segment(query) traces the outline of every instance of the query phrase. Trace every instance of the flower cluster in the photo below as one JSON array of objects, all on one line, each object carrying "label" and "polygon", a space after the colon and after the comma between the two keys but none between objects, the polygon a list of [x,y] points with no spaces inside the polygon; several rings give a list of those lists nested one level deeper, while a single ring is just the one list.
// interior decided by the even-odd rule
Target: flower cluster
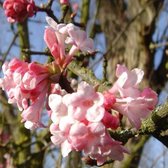
[{"label": "flower cluster", "polygon": [[35,127],[42,124],[40,122],[40,117],[44,102],[46,94],[48,90],[49,81],[48,76],[49,78],[49,73],[47,67],[34,62],[29,64],[29,63],[20,60],[16,58],[15,58],[10,61],[11,62],[6,62],[2,67],[4,75],[4,79],[0,79],[0,85],[2,89],[6,91],[9,98],[7,103],[16,104],[21,112],[23,109],[22,115],[23,121],[29,121],[26,124],[31,122],[32,127]]},{"label": "flower cluster", "polygon": [[[51,52],[51,53],[55,59],[56,63],[58,64],[60,68],[65,68],[77,51],[87,52],[91,53],[94,52],[94,44],[92,39],[87,37],[87,36],[86,32],[82,30],[78,27],[71,23],[67,24],[57,24],[52,18],[48,17],[46,19],[48,23],[50,26],[46,28],[44,35],[44,39],[47,45]],[[65,50],[66,46],[68,47],[69,46],[71,47],[68,53],[67,54]]]},{"label": "flower cluster", "polygon": [[116,103],[111,107],[127,117],[132,125],[138,129],[140,128],[141,124],[141,119],[146,118],[151,110],[153,110],[157,103],[158,99],[157,100],[157,95],[152,89],[148,88],[146,88],[142,91],[138,90],[138,85],[141,81],[143,77],[144,73],[141,69],[136,68],[131,71],[129,71],[126,67],[121,65],[117,65],[116,74],[118,78],[118,79],[113,86],[109,91],[112,95],[116,97]]},{"label": "flower cluster", "polygon": [[[147,88],[142,91],[138,90],[138,85],[141,81],[143,76],[143,71],[139,69],[134,69],[130,72],[124,65],[118,65],[116,71],[116,75],[118,79],[111,89],[110,89],[103,94],[95,91],[90,85],[84,82],[80,83],[76,92],[62,96],[55,94],[51,94],[49,97],[49,105],[52,112],[51,117],[52,123],[50,127],[50,130],[53,136],[51,138],[52,142],[57,146],[61,147],[63,156],[67,156],[70,151],[74,150],[79,151],[83,151],[84,155],[89,155],[91,159],[97,160],[97,164],[100,165],[102,164],[109,158],[116,160],[121,160],[123,157],[123,153],[127,152],[120,142],[116,141],[109,136],[108,129],[116,130],[119,126],[119,113],[127,117],[130,122],[135,128],[139,129],[141,124],[141,119],[146,118],[150,111],[153,110],[157,102],[157,95],[154,91],[149,88]],[[111,114],[111,110],[115,110],[117,114]],[[89,141],[89,144],[86,142]]]},{"label": "flower cluster", "polygon": [[[55,94],[51,94],[49,97],[49,105],[52,111],[51,118],[53,122],[50,127],[50,130],[53,135],[51,139],[54,144],[61,147],[63,156],[67,156],[70,151],[74,150],[79,151],[83,151],[85,155],[89,155],[93,159],[97,160],[97,164],[100,165],[106,161],[108,157],[115,160],[119,160],[123,159],[123,152],[126,152],[125,148],[121,144],[121,143],[111,138],[104,123],[106,123],[106,119],[110,122],[107,118],[105,114],[106,113],[104,106],[104,96],[100,93],[95,91],[89,84],[83,82],[79,84],[77,92],[76,92],[62,96]],[[115,124],[113,117],[111,123]],[[117,116],[116,118],[117,122],[118,120]]]},{"label": "flower cluster", "polygon": [[5,0],[3,4],[3,7],[5,11],[5,15],[7,16],[8,22],[12,23],[15,22],[23,22],[26,18],[31,17],[36,13],[37,9],[33,0]]},{"label": "flower cluster", "polygon": [[[48,96],[52,93],[56,93],[63,94],[61,89],[58,84],[62,75],[63,68],[64,69],[72,59],[74,52],[71,52],[71,54],[66,54],[65,49],[66,51],[66,46],[65,42],[66,38],[71,38],[67,34],[68,30],[72,28],[68,28],[70,27],[75,28],[73,29],[80,31],[86,35],[86,33],[77,27],[72,24],[70,25],[56,24],[51,18],[47,17],[47,21],[52,27],[46,28],[44,38],[46,43],[50,49],[54,57],[54,61],[50,63],[43,65],[35,62],[29,63],[20,60],[16,58],[12,59],[10,62],[6,62],[2,67],[3,72],[5,77],[0,79],[0,87],[7,92],[8,98],[9,96],[8,102],[12,104],[16,104],[21,112],[22,110],[22,122],[25,122],[25,127],[31,129],[44,125],[41,122],[41,113],[44,107],[45,100],[48,100]],[[55,27],[62,27],[61,31],[65,28],[64,33],[59,33]],[[91,45],[91,50],[94,51],[93,46],[93,40],[86,37],[86,42],[87,40],[91,41],[92,47]],[[73,36],[72,40],[77,41]],[[48,101],[45,106],[48,107]],[[87,49],[84,51],[87,52]],[[72,44],[72,48],[74,48]]]},{"label": "flower cluster", "polygon": [[121,142],[114,140],[107,131],[119,128],[121,120],[121,115],[125,116],[136,129],[139,129],[141,125],[141,120],[147,117],[150,111],[154,109],[157,102],[157,94],[149,88],[146,88],[142,91],[138,88],[144,74],[142,70],[136,68],[130,71],[123,65],[117,65],[116,74],[117,80],[111,88],[103,93],[101,93],[85,82],[80,83],[76,92],[68,93],[68,88],[65,93],[62,82],[65,86],[69,84],[66,78],[66,68],[77,52],[81,52],[94,53],[94,47],[93,40],[87,37],[87,34],[71,23],[67,24],[56,24],[52,18],[47,17],[47,21],[49,25],[46,29],[44,35],[44,39],[54,58],[53,62],[44,65],[34,62],[28,63],[15,58],[10,61],[5,63],[2,68],[5,77],[0,79],[0,87],[5,90],[9,98],[7,102],[17,105],[22,112],[21,116],[26,128],[31,129],[36,128],[43,125],[41,121],[41,113],[45,105],[46,108],[50,115],[52,123],[50,127],[51,136],[51,140],[56,146],[61,147],[63,156],[67,156],[72,150],[81,151],[92,159],[97,160],[97,164],[100,165],[109,159],[118,160],[123,160],[123,154],[128,152],[123,146]]}]

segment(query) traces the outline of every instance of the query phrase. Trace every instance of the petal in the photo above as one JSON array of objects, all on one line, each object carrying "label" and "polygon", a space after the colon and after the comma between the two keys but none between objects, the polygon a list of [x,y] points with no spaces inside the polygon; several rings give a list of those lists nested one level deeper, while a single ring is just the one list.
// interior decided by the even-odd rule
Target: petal
[{"label": "petal", "polygon": [[64,134],[58,133],[57,135],[51,136],[51,141],[57,146],[59,146],[64,142],[65,138],[63,135]]},{"label": "petal", "polygon": [[57,30],[57,25],[58,25],[51,17],[47,16],[46,15],[46,20],[49,25],[54,29]]},{"label": "petal", "polygon": [[144,75],[144,71],[143,71],[140,69],[136,68],[131,71],[131,72],[135,74],[136,74],[137,78],[136,85],[140,83],[142,80]]},{"label": "petal", "polygon": [[70,133],[69,132],[70,136],[83,136],[87,134],[88,133],[88,129],[86,125],[80,122],[77,122],[71,126]]},{"label": "petal", "polygon": [[58,43],[57,40],[55,33],[51,28],[47,28],[46,30],[45,28],[44,36],[44,40],[49,48],[51,50],[55,43],[56,45]]},{"label": "petal", "polygon": [[63,113],[66,112],[66,107],[63,105],[62,100],[62,96],[61,96],[57,94],[51,94],[49,97],[49,107],[51,108],[52,112],[59,113],[61,110]]},{"label": "petal", "polygon": [[64,116],[66,117],[62,117],[60,120],[59,127],[60,130],[66,133],[68,133],[70,129],[72,124],[73,124],[74,120],[68,116]]},{"label": "petal", "polygon": [[105,111],[103,107],[92,106],[92,107],[87,110],[86,119],[91,122],[98,122],[102,120],[104,116]]},{"label": "petal", "polygon": [[61,150],[63,157],[69,156],[67,155],[72,151],[72,147],[70,143],[66,140],[67,141],[64,141],[61,145]]},{"label": "petal", "polygon": [[120,77],[122,73],[127,72],[129,70],[124,66],[126,65],[123,65],[117,64],[116,73],[116,77],[120,78],[118,77]]},{"label": "petal", "polygon": [[92,133],[98,136],[102,136],[101,135],[103,136],[105,133],[105,128],[104,124],[103,124],[100,122],[96,123],[92,123],[88,125],[89,128]]}]

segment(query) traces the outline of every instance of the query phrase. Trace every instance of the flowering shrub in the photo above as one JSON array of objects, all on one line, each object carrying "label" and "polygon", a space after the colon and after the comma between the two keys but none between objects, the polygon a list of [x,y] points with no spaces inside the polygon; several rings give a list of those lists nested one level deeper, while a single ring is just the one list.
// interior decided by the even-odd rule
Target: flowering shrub
[{"label": "flowering shrub", "polygon": [[31,17],[36,13],[37,9],[33,0],[5,0],[3,4],[3,7],[5,11],[5,15],[7,16],[8,22],[12,23],[15,22],[21,22],[25,20],[26,18]]},{"label": "flowering shrub", "polygon": [[[138,86],[142,79],[144,74],[142,70],[136,68],[130,71],[123,65],[117,65],[116,74],[117,80],[112,87],[102,93],[92,86],[85,82],[81,82],[78,86],[76,91],[69,90],[64,85],[69,85],[67,78],[67,67],[73,59],[77,53],[87,53],[91,54],[95,51],[93,40],[87,36],[86,32],[82,30],[78,27],[71,23],[67,24],[57,24],[52,18],[48,17],[46,19],[49,25],[45,30],[44,35],[44,39],[53,57],[53,61],[44,65],[34,62],[30,63],[14,58],[9,62],[5,62],[2,68],[5,77],[0,79],[0,87],[5,90],[8,96],[8,102],[12,104],[16,104],[22,113],[21,116],[26,128],[30,129],[34,129],[38,127],[45,127],[41,120],[41,114],[44,106],[49,113],[52,123],[50,126],[51,140],[55,145],[61,148],[63,157],[68,155],[72,150],[81,151],[92,159],[97,161],[97,165],[102,165],[107,159],[119,160],[123,160],[123,154],[128,152],[121,142],[116,140],[110,136],[109,131],[113,131],[119,128],[122,121],[120,115],[125,116],[136,130],[140,128],[142,119],[145,119],[148,115],[155,107],[157,103],[157,95],[151,88],[146,88],[141,91]],[[27,17],[32,16],[36,9],[33,1],[14,1],[6,0],[3,6],[5,8],[7,17],[10,22],[21,21]],[[62,3],[69,1],[59,1]]]}]

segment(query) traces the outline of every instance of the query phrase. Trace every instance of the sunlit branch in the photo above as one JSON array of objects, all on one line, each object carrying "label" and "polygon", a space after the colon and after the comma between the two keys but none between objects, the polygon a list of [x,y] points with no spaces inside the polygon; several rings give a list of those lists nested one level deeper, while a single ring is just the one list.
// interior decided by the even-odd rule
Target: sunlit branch
[{"label": "sunlit branch", "polygon": [[62,12],[62,16],[60,20],[60,22],[64,22],[64,20],[67,14],[69,9],[69,5],[63,5],[61,6]]},{"label": "sunlit branch", "polygon": [[100,0],[97,0],[96,3],[96,8],[94,13],[93,20],[90,30],[90,34],[89,32],[91,38],[93,38],[95,36],[96,32],[95,28],[96,28],[97,25],[96,22],[98,14],[98,10],[100,6]]},{"label": "sunlit branch", "polygon": [[162,47],[168,46],[168,42],[164,42],[162,43],[151,43],[149,47],[151,50]]},{"label": "sunlit branch", "polygon": [[[16,33],[13,38],[7,50],[2,56],[2,60],[0,61],[0,65],[1,65],[5,62],[6,58],[10,51],[16,40],[18,36],[18,33]],[[0,66],[0,71],[2,67],[3,66]]]},{"label": "sunlit branch", "polygon": [[28,54],[33,55],[42,55],[49,56],[50,54],[50,52],[48,51],[43,52],[39,51],[34,51],[27,49],[22,49],[22,51]]},{"label": "sunlit branch", "polygon": [[111,87],[111,83],[102,81],[96,78],[96,77],[91,69],[87,68],[81,67],[78,62],[74,61],[73,61],[68,65],[68,69],[74,73],[75,74],[82,78],[82,79],[90,84],[95,87],[97,87],[100,92],[102,92],[106,90]]}]

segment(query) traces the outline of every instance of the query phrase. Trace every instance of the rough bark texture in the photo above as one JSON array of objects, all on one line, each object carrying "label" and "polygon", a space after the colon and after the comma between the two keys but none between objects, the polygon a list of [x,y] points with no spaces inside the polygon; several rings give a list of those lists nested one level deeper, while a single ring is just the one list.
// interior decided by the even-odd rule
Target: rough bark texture
[{"label": "rough bark texture", "polygon": [[[161,84],[156,80],[157,76],[155,75],[158,73],[153,73],[153,64],[154,56],[155,52],[152,52],[149,47],[152,40],[152,36],[154,32],[156,23],[163,1],[139,0],[129,0],[126,5],[122,0],[117,1],[113,0],[107,0],[105,1],[101,0],[101,3],[99,11],[99,18],[102,29],[105,34],[107,43],[107,57],[109,61],[108,64],[108,76],[111,81],[114,81],[114,76],[112,75],[115,70],[116,65],[118,63],[127,65],[130,69],[132,68],[139,67],[145,71],[145,75],[142,86],[152,86],[155,90],[159,90],[158,88]],[[124,161],[117,165],[117,167],[136,167],[139,161],[143,145],[146,142],[140,138],[138,142],[136,139],[135,143],[129,143],[128,147],[130,150],[134,148],[134,152],[130,156],[126,157]],[[162,80],[164,77],[164,81],[166,81],[165,76],[166,73],[163,73]],[[161,65],[162,71],[165,71],[165,66]],[[162,59],[163,64],[166,62]],[[137,157],[137,152],[139,154]],[[138,146],[138,148],[135,147]]]},{"label": "rough bark texture", "polygon": [[145,79],[144,85],[149,85],[149,79],[151,79],[151,73],[153,69],[153,61],[154,53],[151,53],[150,48],[149,50],[149,45],[152,41],[152,37],[155,27],[156,20],[159,13],[160,8],[163,2],[164,1],[139,0],[141,1],[135,0],[129,0],[127,5],[121,0],[117,1],[110,0],[104,1],[102,0],[101,3],[99,13],[99,17],[102,29],[105,34],[107,43],[107,53],[109,61],[108,65],[108,75],[112,82],[115,76],[112,75],[115,70],[116,65],[118,63],[127,65],[130,69],[132,68],[139,67],[145,71]]}]

